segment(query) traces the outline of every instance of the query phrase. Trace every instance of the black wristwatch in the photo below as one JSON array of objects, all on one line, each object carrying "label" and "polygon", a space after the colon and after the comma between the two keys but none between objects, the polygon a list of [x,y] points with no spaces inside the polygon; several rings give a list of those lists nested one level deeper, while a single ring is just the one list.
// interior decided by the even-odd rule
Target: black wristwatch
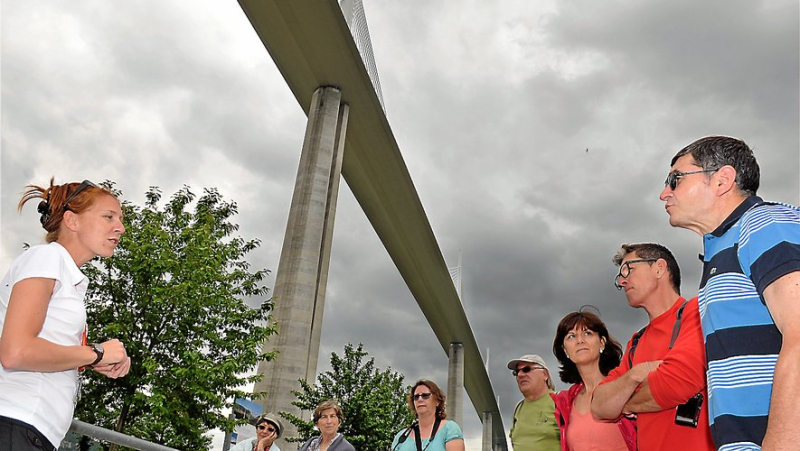
[{"label": "black wristwatch", "polygon": [[92,363],[88,365],[88,366],[92,367],[98,363],[103,359],[104,354],[104,350],[102,346],[102,345],[95,343],[88,343],[88,346],[96,353],[97,357]]}]

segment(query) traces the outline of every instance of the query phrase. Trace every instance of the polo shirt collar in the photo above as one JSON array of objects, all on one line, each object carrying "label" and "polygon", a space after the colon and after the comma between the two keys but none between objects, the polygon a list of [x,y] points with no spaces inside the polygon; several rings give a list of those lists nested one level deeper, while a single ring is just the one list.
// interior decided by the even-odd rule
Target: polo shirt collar
[{"label": "polo shirt collar", "polygon": [[88,278],[82,273],[72,257],[66,249],[60,244],[56,242],[52,242],[48,244],[54,247],[58,250],[61,257],[65,264],[66,273],[69,278],[69,283],[74,286],[81,284],[88,284]]},{"label": "polo shirt collar", "polygon": [[715,230],[709,234],[719,238],[730,229],[742,216],[745,212],[755,205],[764,201],[759,196],[750,196],[743,201]]}]

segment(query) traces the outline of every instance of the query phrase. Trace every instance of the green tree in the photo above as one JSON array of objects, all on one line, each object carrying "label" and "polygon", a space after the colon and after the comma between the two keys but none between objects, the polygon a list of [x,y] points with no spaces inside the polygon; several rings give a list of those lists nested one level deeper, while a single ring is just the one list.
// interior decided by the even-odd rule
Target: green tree
[{"label": "green tree", "polygon": [[[84,421],[178,449],[207,449],[211,442],[206,432],[215,427],[230,431],[236,424],[221,413],[235,398],[250,395],[241,389],[259,377],[252,374],[258,362],[274,357],[261,352],[263,342],[276,331],[270,321],[271,301],[265,299],[268,289],[261,284],[268,270],[252,271],[244,256],[261,245],[258,239],[246,241],[233,234],[239,227],[230,220],[237,212],[236,203],[224,201],[216,189],[206,189],[191,212],[189,207],[196,197],[185,185],[160,209],[161,192],[154,186],[148,190],[143,209],[124,202],[123,209],[126,230],[113,257],[97,261],[85,271],[91,282],[86,299],[90,341],[100,342],[110,338],[120,338],[133,362],[127,377],[111,380],[90,371],[82,372],[83,390],[75,413]],[[251,308],[244,302],[248,297],[261,301],[260,308]]]},{"label": "green tree", "polygon": [[[302,391],[292,391],[298,400],[291,403],[300,409],[313,411],[319,403],[331,399],[337,400],[342,407],[344,418],[339,430],[355,448],[361,451],[384,451],[390,446],[395,433],[402,428],[408,425],[412,418],[406,402],[408,386],[404,385],[404,376],[388,368],[382,372],[375,368],[374,357],[364,363],[364,359],[368,354],[360,343],[355,350],[352,344],[347,344],[344,349],[344,356],[340,357],[335,352],[331,354],[331,370],[318,375],[316,384],[312,386],[304,379],[300,380]],[[289,441],[304,441],[317,434],[314,429],[313,421],[308,421],[286,412],[280,413],[297,427],[300,437]]]}]

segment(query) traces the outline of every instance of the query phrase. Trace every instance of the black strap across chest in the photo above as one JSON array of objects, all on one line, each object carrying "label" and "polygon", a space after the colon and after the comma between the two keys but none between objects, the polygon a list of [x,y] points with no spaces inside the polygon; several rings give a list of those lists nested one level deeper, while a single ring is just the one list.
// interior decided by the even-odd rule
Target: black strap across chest
[{"label": "black strap across chest", "polygon": [[431,444],[440,425],[441,419],[437,417],[435,420],[428,443],[424,448],[422,448],[421,441],[420,432],[420,428],[418,423],[414,426],[415,440],[417,451],[423,451]]},{"label": "black strap across chest", "polygon": [[[668,349],[672,349],[680,331],[682,316],[685,307],[688,302],[686,299],[678,310],[676,316],[676,320],[673,326],[669,347]],[[630,369],[633,365],[632,361],[637,346],[640,339],[645,332],[648,326],[646,326],[641,329],[633,336],[630,350],[628,354],[628,365]]]}]

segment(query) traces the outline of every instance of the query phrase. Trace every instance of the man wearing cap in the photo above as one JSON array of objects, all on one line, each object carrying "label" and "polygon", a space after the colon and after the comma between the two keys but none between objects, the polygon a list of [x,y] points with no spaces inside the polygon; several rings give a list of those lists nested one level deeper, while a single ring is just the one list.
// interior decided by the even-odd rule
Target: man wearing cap
[{"label": "man wearing cap", "polygon": [[508,367],[516,378],[517,385],[524,398],[517,405],[514,412],[510,434],[511,441],[514,451],[557,451],[561,449],[559,440],[560,434],[554,415],[555,405],[550,395],[555,392],[555,387],[547,367],[543,359],[538,355],[530,354],[508,362]]},{"label": "man wearing cap", "polygon": [[614,282],[618,289],[624,289],[628,304],[632,307],[645,309],[649,318],[647,326],[634,334],[628,344],[620,366],[610,372],[604,381],[593,391],[591,411],[597,421],[616,421],[622,414],[637,413],[638,447],[640,451],[665,450],[713,450],[707,411],[708,397],[706,392],[705,359],[698,307],[696,298],[688,301],[680,296],[681,272],[674,256],[665,246],[654,243],[624,244],[612,260],[620,268]]},{"label": "man wearing cap", "polygon": [[266,413],[256,418],[256,436],[252,438],[243,440],[231,448],[230,451],[280,451],[279,447],[273,443],[280,437],[283,429],[282,424],[274,414]]}]

